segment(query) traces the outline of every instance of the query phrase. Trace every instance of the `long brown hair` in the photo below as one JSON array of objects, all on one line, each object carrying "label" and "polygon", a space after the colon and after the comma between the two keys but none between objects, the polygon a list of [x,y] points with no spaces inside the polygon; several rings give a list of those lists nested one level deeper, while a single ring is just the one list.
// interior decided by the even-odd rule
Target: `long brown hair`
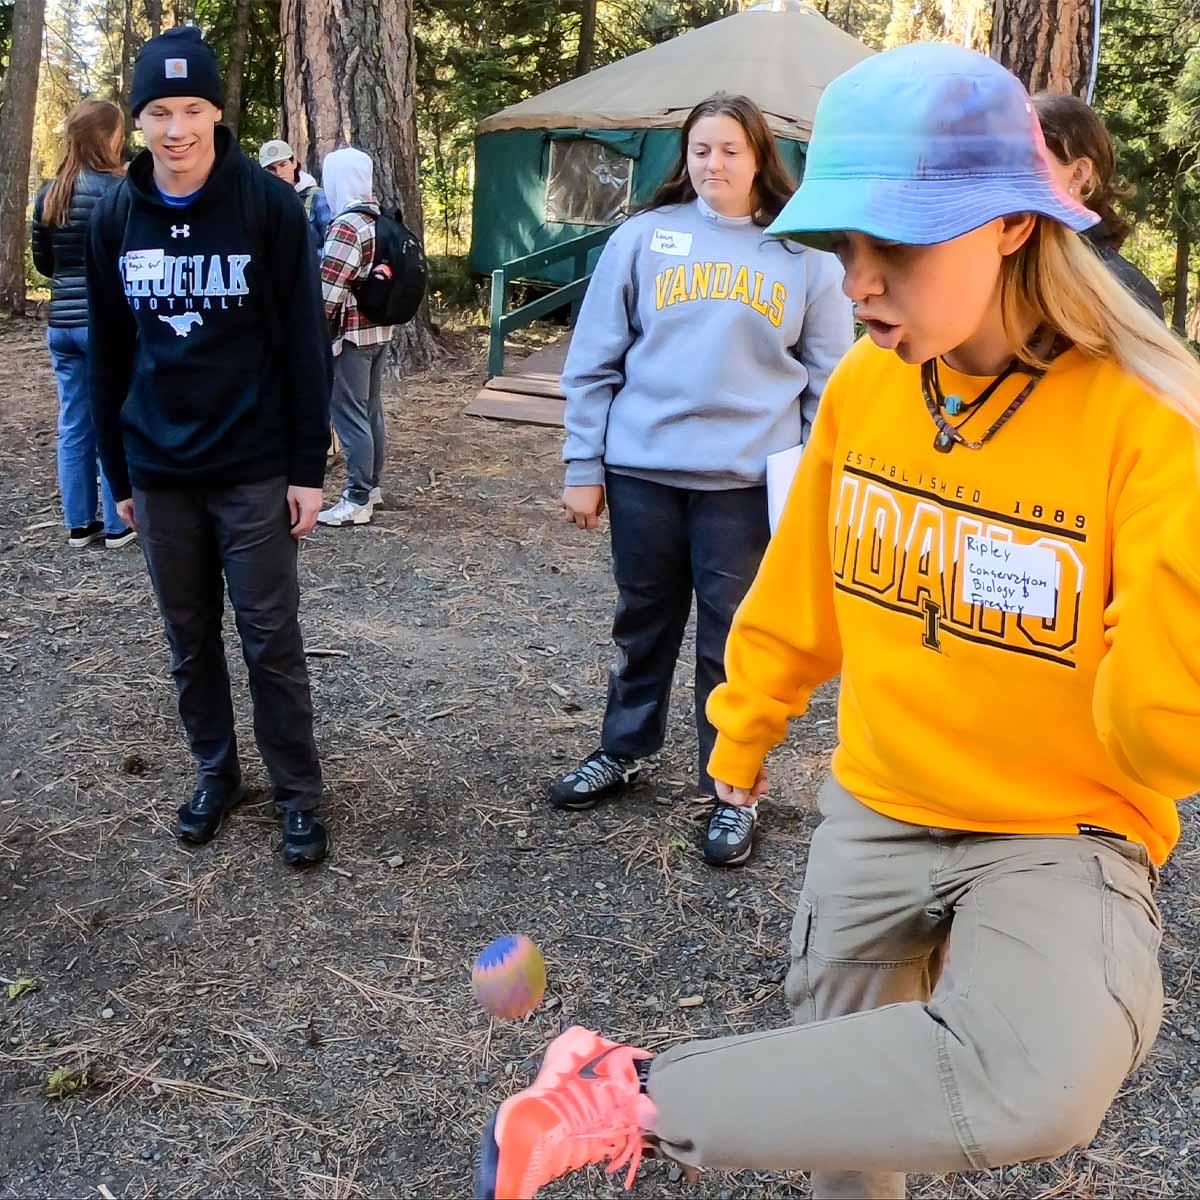
[{"label": "long brown hair", "polygon": [[756,161],[754,196],[757,207],[753,221],[762,228],[771,223],[794,193],[796,184],[781,158],[776,141],[760,108],[746,96],[716,93],[693,108],[681,129],[679,158],[670,175],[639,212],[676,204],[688,203],[697,197],[688,171],[688,147],[690,131],[699,120],[711,116],[727,116],[737,121],[744,131]]},{"label": "long brown hair", "polygon": [[66,149],[43,205],[43,219],[47,225],[62,226],[67,223],[70,204],[79,174],[85,167],[103,173],[115,174],[124,173],[119,149],[113,149],[113,136],[124,125],[120,107],[107,101],[86,98],[72,110],[65,123]]},{"label": "long brown hair", "polygon": [[1032,97],[1048,149],[1065,165],[1081,158],[1089,159],[1093,167],[1093,174],[1081,199],[1086,206],[1101,216],[1105,230],[1115,249],[1119,249],[1131,231],[1131,224],[1116,210],[1116,203],[1131,198],[1135,190],[1118,179],[1113,141],[1102,120],[1087,103],[1074,96],[1040,92]]}]

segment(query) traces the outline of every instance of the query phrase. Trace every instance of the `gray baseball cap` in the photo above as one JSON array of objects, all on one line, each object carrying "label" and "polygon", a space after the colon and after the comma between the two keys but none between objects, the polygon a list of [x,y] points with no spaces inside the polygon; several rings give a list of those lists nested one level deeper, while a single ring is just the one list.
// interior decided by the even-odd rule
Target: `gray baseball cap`
[{"label": "gray baseball cap", "polygon": [[278,139],[266,141],[261,147],[259,153],[260,166],[264,168],[268,167],[274,163],[286,160],[295,157],[294,152],[287,142]]}]

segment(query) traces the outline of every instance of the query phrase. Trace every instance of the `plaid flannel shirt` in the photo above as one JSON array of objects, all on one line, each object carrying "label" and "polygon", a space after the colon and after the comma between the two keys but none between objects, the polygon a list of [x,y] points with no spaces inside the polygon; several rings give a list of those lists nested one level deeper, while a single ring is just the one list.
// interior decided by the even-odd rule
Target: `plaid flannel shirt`
[{"label": "plaid flannel shirt", "polygon": [[391,342],[394,327],[373,324],[359,312],[350,284],[367,278],[375,253],[374,219],[369,215],[353,212],[340,214],[328,226],[320,270],[326,318],[333,337],[333,351],[336,356],[340,352],[343,339],[362,348]]}]

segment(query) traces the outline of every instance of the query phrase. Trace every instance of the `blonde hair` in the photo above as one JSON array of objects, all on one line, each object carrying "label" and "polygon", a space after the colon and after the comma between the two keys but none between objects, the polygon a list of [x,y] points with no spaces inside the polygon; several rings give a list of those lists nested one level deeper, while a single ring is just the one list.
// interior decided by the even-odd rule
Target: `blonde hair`
[{"label": "blonde hair", "polygon": [[66,146],[64,155],[43,204],[43,219],[47,225],[61,227],[68,223],[69,209],[79,174],[85,167],[101,173],[120,174],[124,171],[119,149],[114,149],[112,143],[117,130],[123,127],[123,116],[120,107],[107,101],[85,99],[72,110],[65,123]]},{"label": "blonde hair", "polygon": [[[1200,429],[1200,364],[1189,348],[1127,290],[1085,241],[1055,220],[1039,217],[1025,246],[1004,260],[1001,278],[1002,318],[1012,345],[1024,345],[1030,320],[1059,332],[1089,357],[1115,359],[1122,368]],[[1043,368],[1049,364],[1035,349],[1026,344],[1018,356],[1031,365]]]}]

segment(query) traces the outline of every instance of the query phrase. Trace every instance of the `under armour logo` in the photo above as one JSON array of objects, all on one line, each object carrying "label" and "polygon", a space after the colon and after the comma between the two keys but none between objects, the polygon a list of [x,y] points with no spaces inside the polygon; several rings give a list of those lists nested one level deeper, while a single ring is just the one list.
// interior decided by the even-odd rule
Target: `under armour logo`
[{"label": "under armour logo", "polygon": [[200,313],[188,312],[183,314],[173,316],[159,315],[159,320],[170,325],[177,336],[186,338],[194,325],[203,325],[203,319]]},{"label": "under armour logo", "polygon": [[181,226],[171,225],[171,236],[173,239],[179,237],[186,238],[190,237],[190,224],[185,224]]}]

